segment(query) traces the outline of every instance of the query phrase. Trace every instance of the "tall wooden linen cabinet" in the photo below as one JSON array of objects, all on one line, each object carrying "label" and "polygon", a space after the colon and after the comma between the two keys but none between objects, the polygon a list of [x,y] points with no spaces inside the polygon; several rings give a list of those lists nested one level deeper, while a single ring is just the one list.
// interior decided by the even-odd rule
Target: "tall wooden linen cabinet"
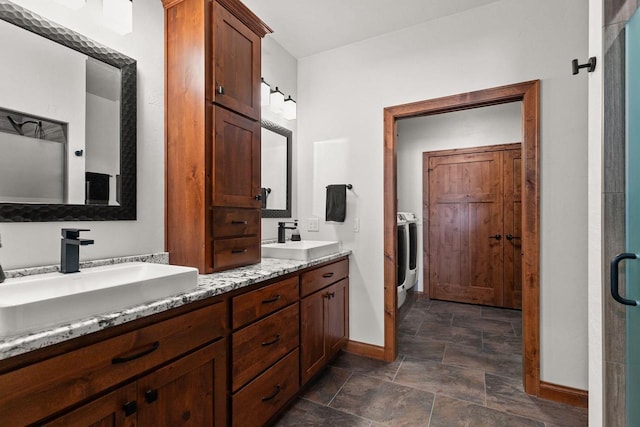
[{"label": "tall wooden linen cabinet", "polygon": [[260,262],[260,220],[261,216],[260,185],[260,101],[261,39],[272,30],[238,0],[163,0],[165,11],[165,75],[166,83],[165,106],[166,162],[166,243],[171,263],[196,267],[203,274]]}]

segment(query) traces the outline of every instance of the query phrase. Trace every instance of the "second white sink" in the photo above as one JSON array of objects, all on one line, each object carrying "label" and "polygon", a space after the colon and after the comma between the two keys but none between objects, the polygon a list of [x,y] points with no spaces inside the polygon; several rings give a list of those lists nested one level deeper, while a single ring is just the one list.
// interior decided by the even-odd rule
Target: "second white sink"
[{"label": "second white sink", "polygon": [[141,263],[125,263],[87,269],[72,274],[50,273],[10,279],[0,286],[0,336],[6,336],[120,309],[155,300],[192,289],[197,286],[198,269],[187,267],[139,262]]},{"label": "second white sink", "polygon": [[262,257],[273,258],[303,260],[310,260],[340,252],[340,245],[338,241],[320,241],[305,240],[301,241],[288,241],[285,243],[262,244]]}]

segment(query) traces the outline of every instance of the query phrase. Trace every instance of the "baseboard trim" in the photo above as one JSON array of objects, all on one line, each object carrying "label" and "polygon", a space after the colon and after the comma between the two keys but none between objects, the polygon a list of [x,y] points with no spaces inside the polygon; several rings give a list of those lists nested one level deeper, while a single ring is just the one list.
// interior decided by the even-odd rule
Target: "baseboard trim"
[{"label": "baseboard trim", "polygon": [[545,399],[567,404],[574,406],[585,408],[588,408],[588,391],[565,386],[549,383],[544,381],[540,381],[539,392],[539,397]]},{"label": "baseboard trim", "polygon": [[368,344],[349,340],[344,349],[344,351],[357,355],[361,356],[380,360],[384,360],[385,356],[385,351],[384,347]]}]

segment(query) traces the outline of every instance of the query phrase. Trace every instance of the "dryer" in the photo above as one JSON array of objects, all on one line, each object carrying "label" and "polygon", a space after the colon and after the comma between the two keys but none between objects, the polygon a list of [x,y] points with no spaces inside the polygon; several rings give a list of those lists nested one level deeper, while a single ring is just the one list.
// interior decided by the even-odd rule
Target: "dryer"
[{"label": "dryer", "polygon": [[409,239],[408,224],[403,214],[397,214],[397,286],[398,300],[397,307],[399,308],[403,305],[406,299],[406,288],[408,284],[408,270],[409,264],[408,241]]},{"label": "dryer", "polygon": [[419,254],[418,241],[418,219],[415,214],[408,212],[400,212],[397,214],[402,216],[407,224],[407,232],[408,238],[406,239],[407,247],[407,278],[405,288],[405,290],[409,290],[417,284],[418,278],[418,258]]}]

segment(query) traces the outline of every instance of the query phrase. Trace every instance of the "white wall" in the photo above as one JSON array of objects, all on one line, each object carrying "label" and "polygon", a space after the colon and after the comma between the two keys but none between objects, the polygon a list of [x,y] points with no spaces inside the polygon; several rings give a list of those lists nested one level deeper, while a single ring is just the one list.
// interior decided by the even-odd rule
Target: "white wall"
[{"label": "white wall", "polygon": [[[267,35],[262,42],[262,76],[274,90],[276,86],[282,91],[286,97],[290,95],[297,101],[297,72],[298,64],[297,60],[276,42],[271,36]],[[298,139],[297,120],[287,120],[271,111],[266,107],[262,107],[262,118],[273,122],[285,128],[292,130],[292,148],[294,159],[298,148],[297,143]],[[264,218],[262,222],[262,239],[277,239],[277,221],[289,220],[281,218]],[[296,195],[298,187],[295,177],[292,181],[292,219],[297,219],[297,199]],[[292,163],[292,177],[296,176],[297,168],[296,161]],[[287,237],[291,232],[287,230]]]},{"label": "white wall", "polygon": [[398,212],[414,212],[418,218],[418,282],[416,290],[424,292],[423,279],[423,188],[422,184],[423,174],[423,152],[430,151],[475,147],[521,142],[522,136],[521,102],[506,104],[460,111],[451,113],[399,120],[397,128],[397,180]]},{"label": "white wall", "polygon": [[[581,0],[526,0],[518,1],[502,0],[482,7],[299,60],[298,87],[299,91],[298,138],[300,149],[298,153],[298,213],[302,219],[325,214],[314,207],[314,200],[325,188],[314,180],[314,147],[324,141],[341,140],[347,143],[338,153],[346,158],[337,163],[348,165],[334,172],[354,185],[346,223],[338,225],[321,223],[317,238],[342,240],[345,247],[352,250],[350,277],[350,339],[376,345],[383,345],[383,107],[541,78],[541,374],[544,381],[583,389],[587,388],[587,176],[587,103],[586,75],[571,76],[570,59],[587,57],[588,4]],[[360,218],[360,233],[353,233],[350,223],[355,218]]]},{"label": "white wall", "polygon": [[[77,11],[71,10],[53,1],[29,0],[15,0],[16,3],[127,55],[137,60],[138,88],[137,139],[138,153],[137,157],[138,173],[137,198],[138,202],[137,221],[93,222],[0,223],[3,246],[0,250],[0,262],[5,269],[58,263],[60,255],[60,228],[73,226],[92,229],[85,236],[95,239],[95,244],[83,247],[80,252],[81,260],[164,251],[164,29],[164,14],[162,4],[159,0],[136,0],[133,5],[133,33],[123,36],[117,35],[101,24],[101,0],[88,0],[85,7]],[[42,78],[52,71],[43,67]],[[2,67],[8,67],[5,60]]]}]

